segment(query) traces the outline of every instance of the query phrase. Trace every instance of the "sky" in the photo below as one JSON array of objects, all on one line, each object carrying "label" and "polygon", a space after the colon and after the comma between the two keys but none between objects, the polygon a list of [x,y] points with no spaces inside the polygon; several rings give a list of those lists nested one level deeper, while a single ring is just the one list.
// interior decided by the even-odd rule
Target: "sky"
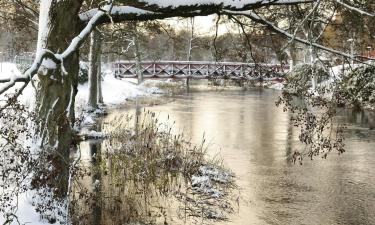
[{"label": "sky", "polygon": [[[196,36],[197,35],[202,35],[215,34],[215,29],[217,16],[215,15],[211,15],[207,16],[199,16],[195,17],[194,27]],[[180,18],[172,18],[167,20],[166,21],[166,22],[177,29],[189,29],[190,31],[191,24],[190,19]],[[221,35],[229,31],[225,24],[220,24],[218,28],[218,35]]]}]

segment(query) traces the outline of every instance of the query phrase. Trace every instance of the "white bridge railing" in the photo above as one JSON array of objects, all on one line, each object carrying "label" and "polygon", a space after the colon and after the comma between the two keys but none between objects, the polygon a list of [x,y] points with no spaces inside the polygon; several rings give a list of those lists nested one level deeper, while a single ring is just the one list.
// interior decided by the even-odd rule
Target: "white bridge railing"
[{"label": "white bridge railing", "polygon": [[[278,78],[283,73],[289,71],[289,66],[284,65],[272,64],[237,63],[235,62],[217,62],[195,61],[165,61],[151,62],[140,62],[141,71],[144,78],[178,78],[207,79],[215,78],[232,79],[257,79],[262,78],[267,79]],[[112,64],[113,69],[115,72],[115,76],[126,78],[137,78],[137,69],[136,62],[132,61],[120,61]]]}]

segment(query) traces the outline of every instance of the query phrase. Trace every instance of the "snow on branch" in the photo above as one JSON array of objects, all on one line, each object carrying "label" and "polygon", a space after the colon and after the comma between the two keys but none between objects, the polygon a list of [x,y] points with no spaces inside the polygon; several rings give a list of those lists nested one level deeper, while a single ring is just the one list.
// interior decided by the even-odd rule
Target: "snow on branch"
[{"label": "snow on branch", "polygon": [[7,91],[8,89],[12,87],[18,82],[23,82],[27,84],[31,79],[34,74],[36,74],[40,66],[45,58],[48,58],[55,62],[59,62],[59,61],[56,57],[51,51],[47,50],[42,50],[39,55],[37,55],[32,65],[23,75],[10,77],[11,78],[0,79],[0,83],[7,83],[1,88],[0,89],[0,95]]},{"label": "snow on branch", "polygon": [[[185,17],[204,16],[217,13],[224,9],[236,11],[253,9],[273,5],[283,5],[302,4],[314,2],[315,0],[252,0],[178,0],[139,0],[129,4],[129,1],[119,0],[116,2],[126,4],[126,6],[114,6],[110,13],[112,21],[106,17],[102,17],[99,23],[119,22],[133,20],[146,20],[161,19],[179,16],[180,17]],[[85,23],[91,19],[99,9],[91,9],[91,10],[84,12],[79,15],[81,21]]]},{"label": "snow on branch", "polygon": [[297,37],[296,37],[292,34],[280,28],[264,18],[252,11],[243,11],[241,12],[233,11],[226,10],[222,13],[229,15],[241,15],[249,18],[256,22],[264,25],[269,29],[275,32],[287,37],[287,38],[292,39],[294,38],[295,41],[302,43],[306,45],[312,45],[312,46],[317,48],[334,54],[343,56],[347,58],[352,58],[352,56],[341,51],[340,51],[323,46],[316,43],[311,43],[310,41]]},{"label": "snow on branch", "polygon": [[285,5],[292,4],[309,3],[315,0],[261,0],[263,1],[257,0],[140,0],[137,2],[143,2],[150,6],[154,5],[160,8],[171,8],[169,7],[175,8],[184,7],[212,5],[213,6],[220,6],[227,9],[234,9],[232,10],[241,9],[259,7],[269,5]]},{"label": "snow on branch", "polygon": [[336,0],[337,3],[348,9],[356,12],[361,14],[362,15],[371,16],[369,17],[374,17],[375,15],[374,13],[371,13],[358,8],[350,5],[340,0]]},{"label": "snow on branch", "polygon": [[[110,12],[110,16],[114,17],[122,15],[128,15],[128,16],[132,15],[135,17],[139,17],[143,15],[150,15],[154,14],[153,12],[137,8],[129,6],[113,6],[111,11]],[[93,9],[89,10],[80,14],[79,17],[83,22],[89,21],[97,14],[100,9]]]},{"label": "snow on branch", "polygon": [[[8,90],[12,87],[18,82],[22,82],[27,85],[35,74],[37,73],[41,65],[45,66],[48,69],[55,69],[56,65],[60,65],[63,73],[66,74],[63,61],[68,57],[80,47],[84,41],[95,27],[101,17],[111,12],[112,7],[112,3],[104,6],[101,10],[97,10],[96,12],[88,22],[84,29],[80,33],[78,36],[73,39],[67,49],[63,53],[59,54],[53,53],[52,51],[45,49],[39,50],[34,61],[30,68],[23,74],[20,76],[15,76],[8,78],[0,79],[0,83],[6,83],[0,89],[0,95]],[[15,94],[18,95],[19,93]]]}]

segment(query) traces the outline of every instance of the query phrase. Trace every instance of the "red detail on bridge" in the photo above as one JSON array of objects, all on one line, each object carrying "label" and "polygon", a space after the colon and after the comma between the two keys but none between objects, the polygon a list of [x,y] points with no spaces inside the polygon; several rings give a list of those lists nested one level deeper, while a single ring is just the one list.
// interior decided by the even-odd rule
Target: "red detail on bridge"
[{"label": "red detail on bridge", "polygon": [[[144,78],[176,78],[209,79],[213,78],[232,79],[245,79],[249,80],[258,79],[272,79],[279,78],[281,74],[289,70],[289,66],[284,65],[272,64],[237,63],[233,62],[216,62],[194,61],[160,61],[156,62],[141,62],[140,66]],[[137,78],[137,69],[136,62],[132,61],[122,61],[120,62],[116,62],[112,64],[116,76],[127,78]]]}]

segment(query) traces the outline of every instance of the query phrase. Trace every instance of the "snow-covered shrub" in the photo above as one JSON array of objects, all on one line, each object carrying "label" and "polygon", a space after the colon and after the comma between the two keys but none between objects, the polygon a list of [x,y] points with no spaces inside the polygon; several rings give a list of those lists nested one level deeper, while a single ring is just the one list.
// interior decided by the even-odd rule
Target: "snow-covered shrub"
[{"label": "snow-covered shrub", "polygon": [[375,66],[361,66],[356,68],[350,73],[345,77],[343,79],[341,83],[339,93],[340,93],[340,97],[343,101],[341,102],[346,105],[351,106],[362,108],[368,108],[375,109]]},{"label": "snow-covered shrub", "polygon": [[88,82],[88,78],[89,66],[88,62],[80,62],[79,65],[79,71],[78,80],[79,84],[83,84],[87,82]]},{"label": "snow-covered shrub", "polygon": [[[289,111],[292,113],[290,119],[292,124],[300,129],[298,138],[300,142],[304,144],[303,148],[295,151],[290,157],[293,162],[299,161],[301,164],[304,157],[312,159],[319,156],[326,158],[329,153],[335,150],[340,154],[345,152],[343,138],[343,129],[342,125],[335,123],[334,118],[336,114],[337,106],[337,86],[335,82],[324,82],[330,76],[322,67],[307,65],[302,65],[297,67],[286,76],[286,84],[281,95],[276,103],[276,106],[283,105],[283,111]],[[316,82],[316,86],[312,88],[312,77]],[[332,130],[335,130],[334,135]]]},{"label": "snow-covered shrub", "polygon": [[41,147],[36,143],[33,130],[31,125],[39,122],[36,114],[18,101],[15,96],[6,95],[7,99],[0,109],[0,147],[1,151],[0,164],[0,191],[0,224],[24,224],[24,222],[38,222],[29,220],[35,217],[39,220],[39,216],[42,221],[46,222],[57,222],[57,220],[63,223],[62,217],[64,210],[65,201],[56,195],[60,187],[50,185],[56,178],[56,171],[51,164],[50,160],[53,154],[51,150],[45,146]]},{"label": "snow-covered shrub", "polygon": [[329,78],[329,73],[320,66],[316,65],[304,64],[296,66],[296,67],[290,72],[285,76],[287,83],[286,88],[293,92],[298,92],[298,90],[305,90],[311,87],[312,85],[312,77],[313,79],[313,76],[317,83],[321,83]]}]

